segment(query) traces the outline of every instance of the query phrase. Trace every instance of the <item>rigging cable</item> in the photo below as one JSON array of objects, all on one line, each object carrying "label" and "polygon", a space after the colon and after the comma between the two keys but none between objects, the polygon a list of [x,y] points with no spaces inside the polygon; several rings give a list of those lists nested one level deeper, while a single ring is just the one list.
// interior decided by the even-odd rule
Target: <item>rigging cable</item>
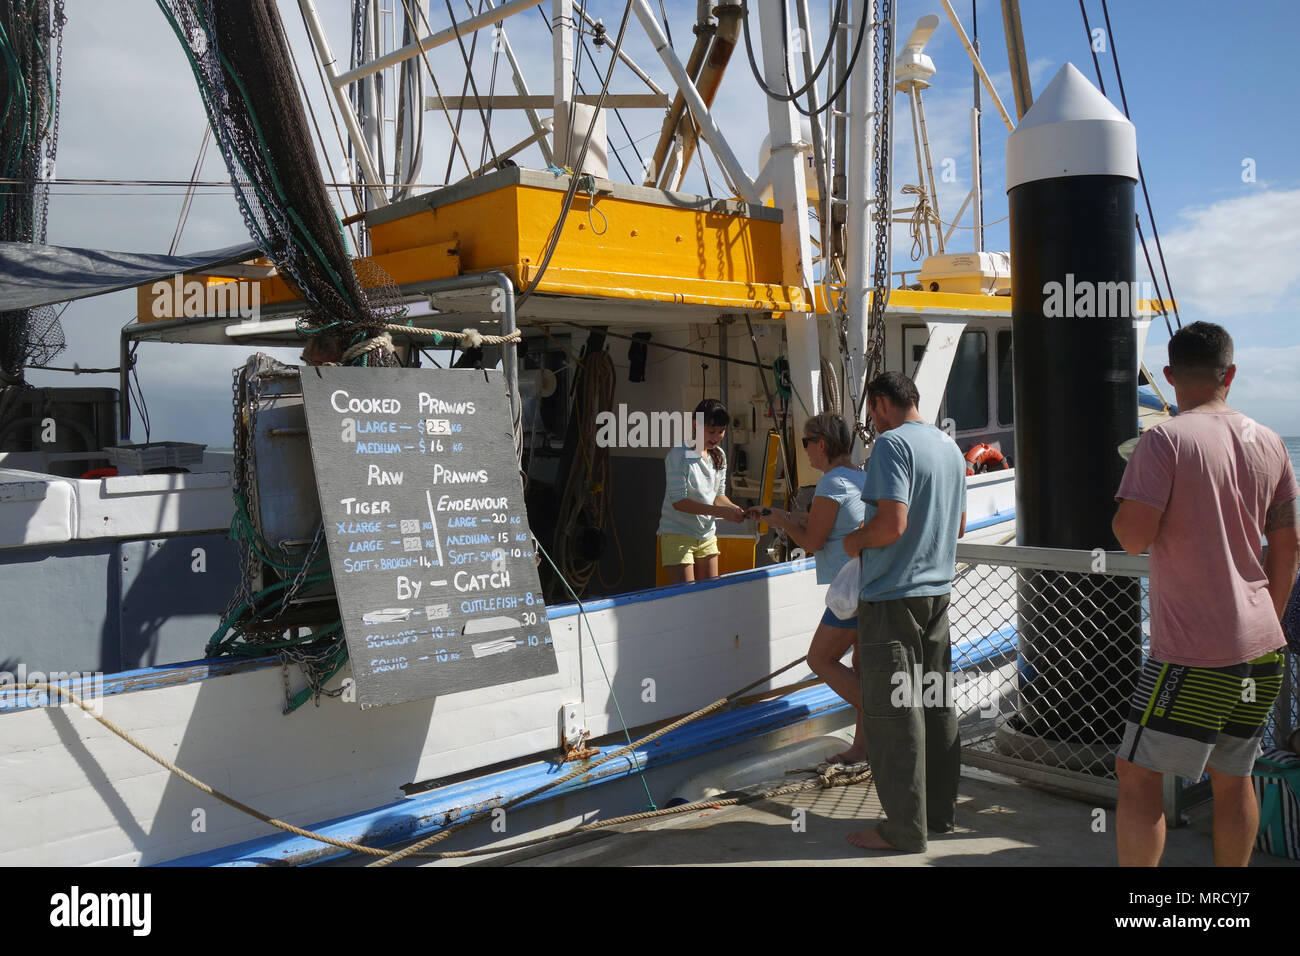
[{"label": "rigging cable", "polygon": [[1089,19],[1085,5],[1085,0],[1079,0],[1079,6],[1087,36],[1087,44],[1089,48],[1094,65],[1100,91],[1105,96],[1106,92],[1097,54],[1093,41],[1092,33]]},{"label": "rigging cable", "polygon": [[[465,103],[468,98],[469,86],[469,70],[462,78],[460,97],[456,107],[456,117],[454,127],[456,133],[460,132],[465,114]],[[467,9],[472,17],[482,13],[483,7],[483,0],[480,1],[477,11],[470,0],[465,0]],[[476,54],[477,48],[478,32],[475,30],[471,42],[469,56],[471,63]],[[449,153],[447,167],[444,178],[450,181],[455,158],[454,153]],[[426,27],[428,22],[426,17]]]},{"label": "rigging cable", "polygon": [[[615,107],[611,109],[628,139],[628,144],[632,149],[637,158],[638,163],[644,167],[645,161],[636,145],[637,143],[658,135],[655,131],[633,140],[619,108]],[[619,148],[610,143],[609,146],[627,178],[631,181],[634,179],[621,154]],[[599,76],[599,67],[588,45],[580,44],[593,68]],[[549,32],[553,33],[554,28],[539,6],[537,10]],[[575,75],[575,87],[580,94],[586,92],[580,80]]]},{"label": "rigging cable", "polygon": [[[1168,333],[1172,338],[1173,331],[1169,321],[1168,312],[1163,303],[1163,295],[1152,264],[1140,223],[1140,218],[1135,215],[1135,224],[1147,266],[1157,297],[1157,307],[1165,322]],[[1078,0],[1086,34],[1086,41],[1092,54],[1096,78],[1101,92],[1106,95],[1103,76],[1093,43],[1092,32],[1084,1]],[[1139,175],[1141,178],[1141,170],[1139,164]],[[1169,295],[1172,299],[1172,288]]]},{"label": "rigging cable", "polygon": [[[1139,158],[1137,163],[1140,181],[1157,251],[1157,257],[1160,261],[1165,282],[1165,286],[1169,293],[1177,324],[1181,327],[1181,321],[1168,272],[1145,179]],[[1102,0],[1102,6],[1112,57],[1125,115],[1129,119],[1129,112],[1117,52],[1117,47],[1109,18],[1107,0]]]},{"label": "rigging cable", "polygon": [[[813,89],[817,81],[827,64],[835,43],[835,26],[831,31],[828,41],[812,74],[797,91],[792,89],[788,73],[789,61],[788,44],[789,26],[785,0],[777,0],[781,15],[782,34],[783,72],[788,93],[784,94],[770,88],[760,74],[754,57],[749,22],[748,0],[742,0],[742,21],[746,50],[755,79],[760,88],[769,98],[783,102],[791,102]],[[831,22],[836,25],[842,24],[845,0],[836,0],[836,5]]]},{"label": "rigging cable", "polygon": [[[328,167],[333,173],[333,167],[328,158],[328,150],[311,102],[306,85],[291,45],[289,48],[290,58],[320,146]],[[347,147],[344,141],[334,109],[330,89],[325,80],[319,61],[313,52],[312,60],[316,67],[329,109],[344,161],[346,171],[351,175],[351,164],[347,162]],[[354,180],[349,184],[355,207],[359,213],[365,208],[358,185]],[[328,184],[333,187],[339,202],[340,212],[345,212],[346,208],[339,182]],[[352,239],[353,249],[360,250],[356,232],[352,227],[352,221],[344,220]],[[300,13],[305,31],[310,35],[305,15],[300,6]]]},{"label": "rigging cable", "polygon": [[[493,101],[495,94],[495,88],[500,56],[500,44],[494,42],[489,83],[487,115],[487,122],[489,127],[494,114]],[[485,127],[485,133],[480,152],[480,169],[486,164],[486,157],[488,145],[487,136],[487,128]],[[496,164],[499,165],[499,159]]]},{"label": "rigging cable", "polygon": [[191,183],[185,194],[178,220],[169,248],[168,255],[175,255],[184,228],[187,222],[191,208],[194,195],[194,186],[202,167],[211,138],[211,126],[205,122],[203,135],[198,155],[191,176]]},{"label": "rigging cable", "polygon": [[[744,28],[743,32],[748,60],[755,79],[764,93],[783,102],[791,102],[799,113],[810,118],[829,111],[836,100],[846,87],[856,65],[868,29],[859,29],[851,55],[842,78],[823,104],[814,110],[807,110],[798,102],[797,95],[786,95],[778,94],[767,86],[760,73],[754,56],[748,22],[747,14],[742,18]],[[836,30],[842,25],[842,18],[838,18],[831,30],[831,39],[827,42],[833,44]],[[789,63],[788,48],[783,37],[783,60]],[[789,76],[783,72],[786,80],[787,91],[791,89]],[[864,21],[867,0],[864,0]],[[782,5],[784,23],[784,5]]]},{"label": "rigging cable", "polygon": [[138,363],[136,359],[136,353],[140,344],[139,339],[132,342],[128,356],[130,367],[130,376],[128,380],[128,395],[139,411],[145,434],[145,443],[150,442],[151,426],[151,421],[138,373]]},{"label": "rigging cable", "polygon": [[[452,119],[426,52],[421,45],[420,54],[439,102],[441,110],[449,125],[455,151],[459,152],[469,175],[473,176],[474,170],[469,161],[458,133],[458,125]],[[405,17],[414,35],[419,35],[419,29],[411,13],[407,0],[401,0]],[[427,27],[429,23],[427,15],[421,9],[421,16]],[[449,170],[445,178],[450,180],[450,162]]]},{"label": "rigging cable", "polygon": [[[614,115],[628,140],[628,144],[632,149],[637,159],[638,164],[644,167],[645,161],[638,150],[619,108],[612,108]],[[628,180],[633,182],[633,177],[623,159],[618,148],[611,143],[609,146]],[[599,67],[590,49],[590,45],[584,43],[580,45],[597,76],[600,72]],[[603,45],[604,41],[597,36],[597,45]],[[577,84],[580,92],[582,91],[581,85]]]},{"label": "rigging cable", "polygon": [[[1181,322],[1168,273],[1141,164],[1139,158],[1138,163],[1139,181],[1141,185],[1157,249],[1157,254],[1161,264],[1167,290],[1174,309],[1175,319],[1181,329]],[[1151,261],[1139,220],[1135,215],[1135,224],[1157,298],[1156,306],[1164,319],[1169,335],[1173,335],[1159,282]],[[1103,11],[1106,21],[1106,32],[1108,36],[1125,116],[1130,117],[1123,86],[1114,38],[1111,29],[1106,2],[1103,0]],[[1086,35],[1086,41],[1092,54],[1095,72],[1100,90],[1105,96],[1105,88],[1099,61],[1093,48],[1092,32],[1084,1],[1078,0]]]},{"label": "rigging cable", "polygon": [[[481,99],[476,82],[473,75],[472,56],[465,48],[459,24],[451,5],[450,0],[444,0],[466,71],[466,78],[474,99],[476,108],[484,128],[484,135],[487,146],[491,153],[494,167],[498,161],[498,155],[490,133],[490,120],[484,112]],[[471,46],[476,47],[478,33],[476,29]]]},{"label": "rigging cable", "polygon": [[661,12],[661,16],[665,31],[665,35],[671,48],[673,44],[669,24],[669,20],[663,0],[659,0],[659,4]]}]

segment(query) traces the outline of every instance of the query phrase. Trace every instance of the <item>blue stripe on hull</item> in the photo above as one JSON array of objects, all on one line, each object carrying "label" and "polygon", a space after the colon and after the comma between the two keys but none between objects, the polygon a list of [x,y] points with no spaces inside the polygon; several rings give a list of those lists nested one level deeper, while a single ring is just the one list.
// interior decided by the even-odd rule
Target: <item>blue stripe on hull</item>
[{"label": "blue stripe on hull", "polygon": [[[362,813],[310,825],[306,828],[340,840],[383,847],[429,836],[481,809],[497,806],[575,768],[548,762],[531,764],[452,785]],[[772,700],[701,718],[660,738],[636,754],[642,768],[652,769],[720,749],[804,721],[848,709],[848,705],[826,687],[812,687]],[[246,866],[314,863],[345,855],[348,851],[293,835],[277,835],[171,860],[160,866]],[[633,776],[636,772],[630,755],[597,767],[591,774],[579,777],[520,805],[530,806],[590,787]]]},{"label": "blue stripe on hull", "polygon": [[[362,813],[326,821],[306,827],[334,839],[381,847],[429,836],[479,810],[500,805],[574,768],[547,762],[531,764],[459,783]],[[799,691],[777,699],[702,718],[663,737],[635,755],[642,768],[650,770],[733,745],[782,728],[847,709],[847,705],[824,685]],[[237,866],[310,864],[345,855],[347,851],[296,836],[272,836],[169,861],[161,866]],[[953,669],[956,674],[978,665],[999,665],[1014,659],[1017,652],[1015,630],[1009,625],[999,631],[955,645]],[[590,787],[633,776],[636,771],[631,757],[626,755],[520,805],[529,807]]]}]

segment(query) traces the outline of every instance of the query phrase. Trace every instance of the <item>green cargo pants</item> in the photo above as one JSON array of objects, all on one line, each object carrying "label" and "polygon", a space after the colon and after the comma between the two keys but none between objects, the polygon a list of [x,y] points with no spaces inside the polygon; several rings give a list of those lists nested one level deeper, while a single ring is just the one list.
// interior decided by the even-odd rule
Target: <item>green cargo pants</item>
[{"label": "green cargo pants", "polygon": [[927,848],[927,830],[946,833],[953,825],[960,766],[960,747],[956,714],[951,697],[951,654],[948,613],[950,594],[858,603],[859,665],[863,703],[865,738],[876,790],[887,818],[876,826],[880,835],[898,850],[920,852]]}]

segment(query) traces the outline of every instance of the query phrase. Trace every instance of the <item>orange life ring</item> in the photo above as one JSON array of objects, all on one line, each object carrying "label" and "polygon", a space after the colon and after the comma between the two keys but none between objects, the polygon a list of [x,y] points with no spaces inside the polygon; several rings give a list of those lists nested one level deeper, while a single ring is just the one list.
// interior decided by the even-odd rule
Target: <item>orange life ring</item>
[{"label": "orange life ring", "polygon": [[1004,455],[997,449],[986,443],[976,445],[969,449],[965,456],[967,464],[966,471],[967,475],[981,474],[993,470],[1005,469],[1009,467]]}]

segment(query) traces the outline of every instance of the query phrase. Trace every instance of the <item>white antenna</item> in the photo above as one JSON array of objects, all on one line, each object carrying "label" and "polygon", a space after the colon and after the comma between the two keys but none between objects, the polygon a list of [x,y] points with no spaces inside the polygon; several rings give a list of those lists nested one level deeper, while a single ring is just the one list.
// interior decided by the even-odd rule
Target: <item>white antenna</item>
[{"label": "white antenna", "polygon": [[896,60],[895,73],[899,88],[903,89],[908,83],[914,81],[921,82],[923,87],[928,87],[928,81],[936,72],[932,59],[922,52],[939,23],[938,16],[932,14],[920,18]]},{"label": "white antenna", "polygon": [[[918,185],[924,193],[928,180],[928,203],[932,214],[923,217],[927,255],[932,254],[930,220],[939,221],[939,209],[921,92],[930,86],[930,80],[936,72],[933,60],[922,51],[939,24],[939,18],[932,14],[920,18],[895,62],[895,89],[908,95],[910,103],[916,154]],[[941,228],[936,228],[938,252],[944,254],[944,238]]]}]

